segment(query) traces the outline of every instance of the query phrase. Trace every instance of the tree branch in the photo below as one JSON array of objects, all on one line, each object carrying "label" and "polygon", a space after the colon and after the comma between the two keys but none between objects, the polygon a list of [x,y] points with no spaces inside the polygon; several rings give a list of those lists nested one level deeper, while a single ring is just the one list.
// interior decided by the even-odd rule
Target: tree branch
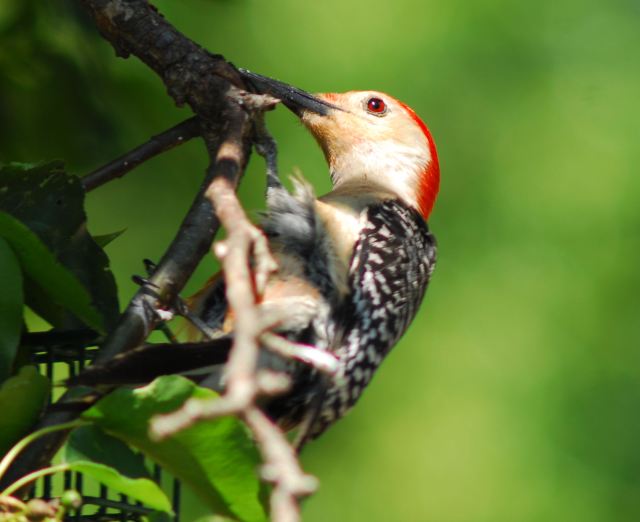
[{"label": "tree branch", "polygon": [[[125,57],[132,53],[154,70],[163,80],[169,93],[179,106],[187,102],[201,119],[201,132],[211,160],[204,182],[182,225],[151,278],[152,287],[143,287],[133,298],[115,330],[108,336],[97,358],[97,363],[109,359],[120,352],[140,344],[154,328],[159,319],[148,312],[163,304],[171,304],[207,251],[219,226],[219,222],[205,193],[216,178],[225,178],[235,189],[247,163],[250,150],[250,121],[238,102],[237,87],[243,85],[239,72],[221,56],[211,54],[175,29],[145,0],[80,0],[103,36],[111,43],[118,55]],[[226,151],[230,147],[237,149],[237,154],[231,158]]]},{"label": "tree branch", "polygon": [[207,51],[178,31],[146,0],[79,0],[104,38],[112,44],[117,55],[125,58],[133,54],[155,71],[163,81],[170,95],[179,106],[189,104],[197,115],[212,120],[218,119],[226,100],[220,94],[225,94],[231,84],[242,88],[244,85],[237,70],[220,55],[215,55]]},{"label": "tree branch", "polygon": [[192,117],[153,137],[148,141],[101,167],[86,175],[81,179],[84,190],[88,192],[126,174],[141,164],[156,156],[188,141],[201,134],[200,124],[197,117]]},{"label": "tree branch", "polygon": [[[153,287],[143,287],[136,294],[121,317],[117,326],[108,336],[95,361],[105,361],[124,351],[139,345],[151,332],[159,321],[153,311],[163,303],[170,303],[177,296],[202,258],[206,254],[219,227],[219,222],[205,194],[215,179],[224,178],[231,187],[236,187],[247,163],[251,146],[251,121],[243,109],[235,85],[242,86],[240,75],[223,57],[209,53],[176,30],[146,0],[80,0],[104,37],[111,43],[119,56],[126,57],[132,53],[152,68],[163,80],[169,93],[178,105],[189,104],[200,120],[200,130],[209,154],[210,162],[205,179],[185,219],[151,279]],[[40,439],[21,455],[2,479],[1,488],[49,462],[66,437],[66,433],[58,432]],[[77,413],[70,411],[48,411],[34,429],[39,429],[73,420]],[[227,155],[230,147],[236,151],[234,156]],[[68,391],[60,400],[67,401],[70,395]]]},{"label": "tree branch", "polygon": [[[283,431],[256,406],[259,396],[280,394],[288,388],[290,380],[286,375],[269,372],[258,367],[260,339],[264,334],[262,317],[256,294],[260,292],[260,285],[253,282],[261,277],[266,282],[267,274],[278,266],[270,256],[263,233],[251,224],[237,199],[232,186],[222,176],[213,182],[206,194],[214,207],[228,235],[226,241],[215,244],[214,251],[222,261],[229,307],[234,311],[234,341],[226,367],[227,383],[225,394],[217,399],[206,401],[190,399],[177,412],[159,416],[152,420],[151,433],[157,438],[165,438],[201,420],[233,414],[237,415],[245,421],[253,433],[264,460],[262,477],[275,485],[271,498],[271,519],[278,522],[295,522],[299,520],[298,498],[314,493],[317,480],[302,471],[295,452]],[[230,148],[228,153],[232,156],[237,152]]]},{"label": "tree branch", "polygon": [[[96,359],[98,363],[110,359],[122,351],[136,346],[142,343],[159,322],[159,318],[152,312],[163,305],[171,305],[202,258],[208,251],[220,224],[212,205],[205,195],[217,180],[225,180],[235,190],[248,159],[250,123],[248,115],[236,104],[228,106],[221,117],[226,122],[225,139],[220,142],[214,130],[204,130],[203,137],[211,153],[215,153],[215,160],[208,170],[207,175],[200,191],[170,246],[158,264],[157,269],[150,278],[151,285],[142,287],[134,296],[114,331],[110,333],[102,346]],[[228,154],[230,149],[235,151],[234,155]]]},{"label": "tree branch", "polygon": [[[197,115],[85,177],[84,183],[87,190],[123,175],[136,165],[178,144],[186,136],[201,135],[209,154],[210,164],[199,192],[173,240],[148,281],[133,297],[114,330],[109,333],[95,360],[97,364],[104,363],[120,353],[141,344],[161,320],[156,310],[165,306],[172,307],[179,293],[210,246],[221,222],[228,233],[227,239],[214,247],[224,266],[228,305],[234,312],[234,340],[227,365],[227,384],[225,393],[219,400],[208,402],[190,400],[178,411],[155,420],[152,427],[157,436],[166,436],[203,418],[235,414],[244,420],[253,433],[264,458],[263,477],[274,484],[271,503],[273,521],[294,522],[299,520],[298,499],[315,491],[317,480],[302,471],[295,452],[282,430],[259,409],[256,401],[260,396],[282,394],[290,384],[290,377],[257,367],[261,344],[283,356],[303,361],[329,374],[335,371],[335,361],[329,356],[320,358],[311,347],[298,346],[265,330],[265,318],[257,300],[276,264],[269,252],[266,238],[248,219],[234,192],[248,161],[255,123],[259,151],[265,155],[270,186],[278,182],[275,170],[275,145],[264,129],[261,112],[273,107],[275,100],[267,96],[252,95],[241,90],[242,80],[237,71],[219,55],[212,55],[177,31],[145,0],[79,0],[119,56],[135,55],[157,73],[178,105],[188,104]],[[58,433],[40,439],[21,455],[4,479],[7,484],[46,464],[67,435]],[[77,413],[57,410],[46,414],[38,427],[42,428],[71,421]],[[71,395],[68,391],[61,400],[66,401]]]}]

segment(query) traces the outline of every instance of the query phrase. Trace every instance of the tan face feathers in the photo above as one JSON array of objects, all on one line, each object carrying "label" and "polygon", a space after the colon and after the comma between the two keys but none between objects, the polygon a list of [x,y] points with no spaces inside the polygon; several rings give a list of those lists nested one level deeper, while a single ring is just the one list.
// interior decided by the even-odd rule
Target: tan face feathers
[{"label": "tan face feathers", "polygon": [[370,186],[390,193],[419,210],[426,220],[429,214],[439,187],[439,169],[435,147],[428,129],[412,110],[401,102],[386,94],[374,91],[351,91],[344,93],[315,94],[316,98],[334,106],[325,115],[303,110],[300,117],[321,146],[330,168],[332,179],[336,188],[352,185],[355,190],[362,190],[362,186]]}]

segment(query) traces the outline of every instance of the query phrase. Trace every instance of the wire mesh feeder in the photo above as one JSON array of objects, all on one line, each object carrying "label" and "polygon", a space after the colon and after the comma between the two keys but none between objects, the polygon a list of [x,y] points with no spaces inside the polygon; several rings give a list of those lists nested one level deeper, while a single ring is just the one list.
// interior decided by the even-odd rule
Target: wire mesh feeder
[{"label": "wire mesh feeder", "polygon": [[[48,500],[59,496],[65,491],[71,489],[78,491],[84,500],[82,506],[74,512],[67,515],[66,519],[80,521],[86,520],[97,521],[140,521],[142,517],[154,511],[139,503],[130,501],[127,496],[111,492],[108,488],[91,480],[86,480],[81,472],[67,471],[61,475],[45,476],[36,483],[32,496]],[[75,332],[59,332],[33,333],[28,335],[27,343],[32,349],[32,360],[38,367],[40,372],[48,377],[51,383],[58,383],[66,378],[76,376],[96,355],[95,336],[94,332],[73,331]],[[174,513],[173,521],[179,522],[181,510],[181,485],[179,481],[163,472],[162,468],[155,463],[151,463],[152,477],[167,493],[171,500]],[[64,388],[52,386],[50,397],[54,399],[63,393]]]}]

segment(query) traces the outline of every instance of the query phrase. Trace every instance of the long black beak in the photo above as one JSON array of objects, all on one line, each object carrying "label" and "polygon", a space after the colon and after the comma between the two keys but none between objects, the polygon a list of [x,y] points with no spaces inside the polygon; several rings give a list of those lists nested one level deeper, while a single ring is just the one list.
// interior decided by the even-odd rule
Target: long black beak
[{"label": "long black beak", "polygon": [[283,104],[299,116],[304,109],[322,115],[327,115],[330,109],[341,109],[337,106],[318,98],[307,92],[295,87],[267,77],[254,73],[245,69],[239,68],[239,72],[255,89],[258,93],[270,95],[281,100]]}]

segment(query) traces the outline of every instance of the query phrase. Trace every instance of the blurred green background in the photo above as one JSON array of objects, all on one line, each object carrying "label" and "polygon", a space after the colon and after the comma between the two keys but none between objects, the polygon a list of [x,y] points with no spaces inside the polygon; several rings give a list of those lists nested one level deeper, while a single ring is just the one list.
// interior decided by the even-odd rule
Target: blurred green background
[{"label": "blurred green background", "polygon": [[[640,520],[640,65],[640,3],[635,0],[559,0],[546,2],[397,0],[393,2],[272,0],[163,0],[156,3],[169,20],[197,42],[240,65],[313,91],[376,89],[388,92],[413,106],[432,130],[439,150],[443,188],[430,224],[439,239],[439,265],[419,316],[385,364],[352,414],[303,452],[304,467],[321,479],[321,490],[303,506],[305,521],[560,521],[603,522]],[[0,160],[26,161],[64,157],[72,171],[81,175],[189,115],[175,107],[157,77],[134,59],[118,60],[73,2],[57,0],[1,0],[0,5]],[[108,247],[124,304],[134,290],[129,275],[141,272],[141,258],[159,258],[191,201],[207,163],[201,144],[195,140],[89,195],[88,208],[91,232],[100,234],[126,228],[126,233]],[[268,120],[280,146],[280,168],[285,175],[299,169],[322,193],[330,187],[319,148],[291,115],[279,108]],[[261,158],[254,157],[240,191],[249,209],[261,209],[265,182]],[[187,288],[194,291],[215,269],[207,258]]]}]

